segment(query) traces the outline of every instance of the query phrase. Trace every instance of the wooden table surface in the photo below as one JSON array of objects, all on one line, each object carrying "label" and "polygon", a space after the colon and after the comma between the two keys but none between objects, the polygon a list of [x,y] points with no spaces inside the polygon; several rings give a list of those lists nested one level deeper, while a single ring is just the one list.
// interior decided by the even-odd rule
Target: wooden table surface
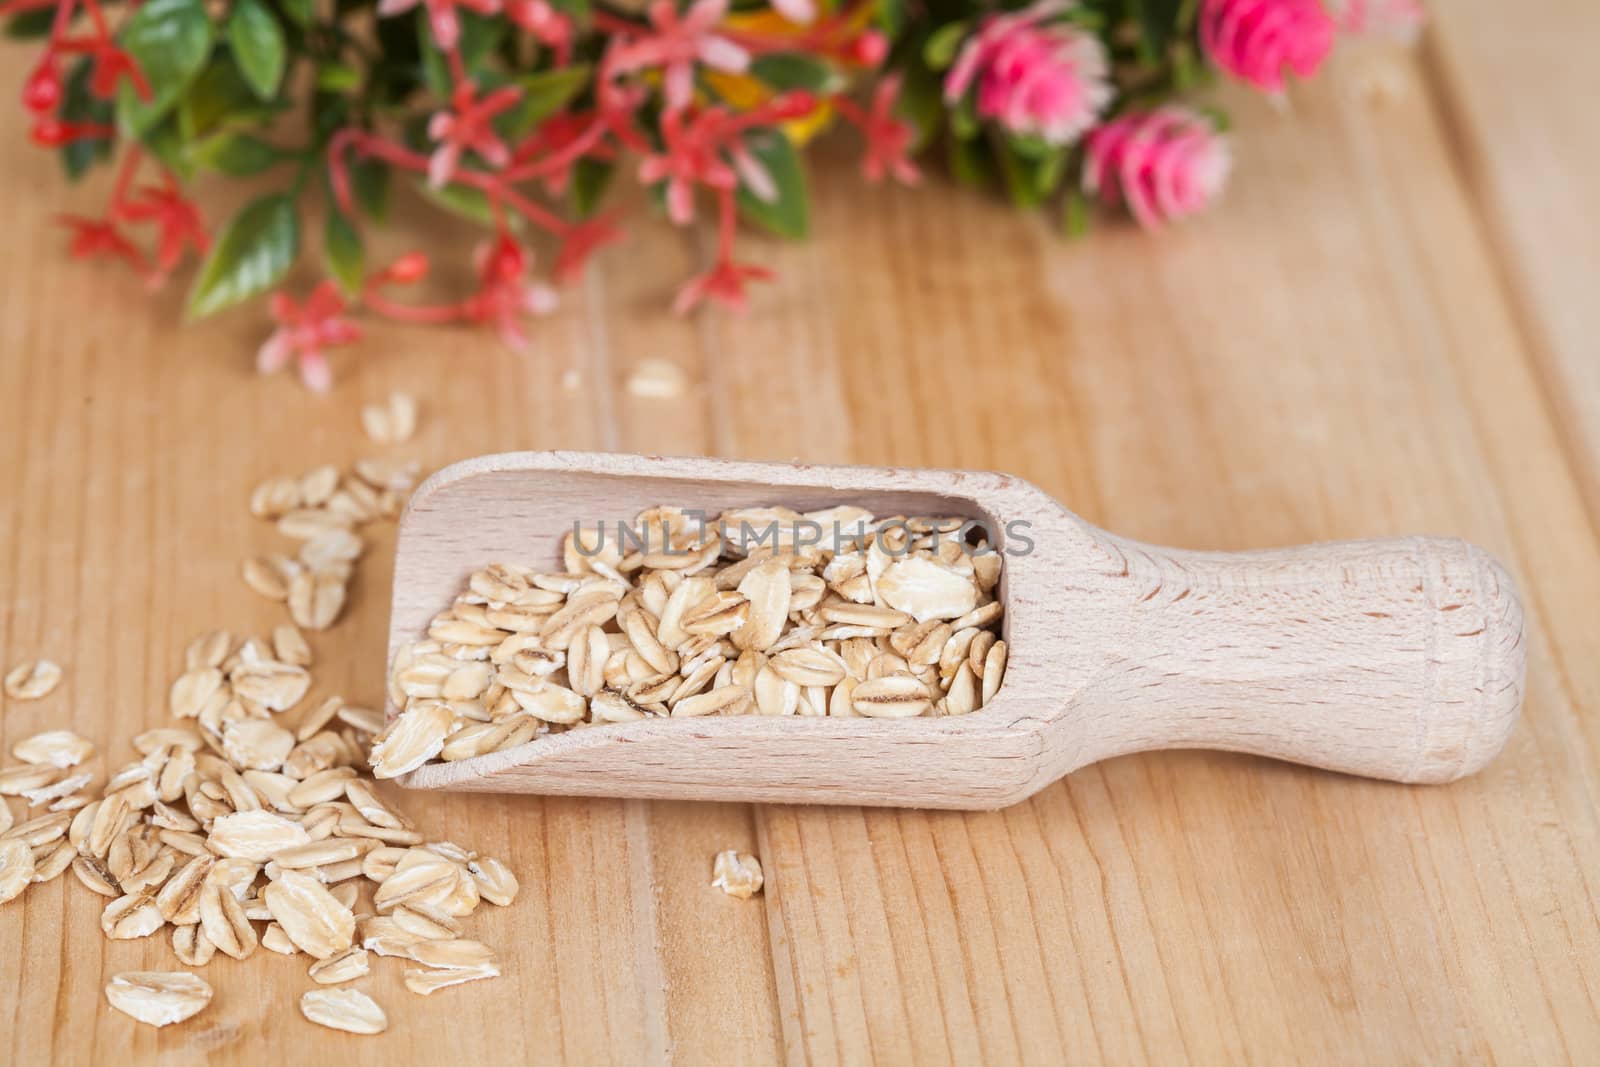
[{"label": "wooden table surface", "polygon": [[[1496,551],[1523,583],[1532,647],[1525,721],[1487,772],[1449,787],[1403,788],[1229,755],[1189,753],[1128,757],[1084,770],[1011,810],[983,814],[475,797],[409,799],[423,827],[507,859],[524,883],[515,906],[475,917],[475,929],[501,952],[506,977],[422,1000],[403,990],[396,966],[363,983],[391,1009],[387,1038],[354,1038],[313,1028],[294,1013],[305,961],[262,955],[207,968],[218,998],[200,1020],[159,1033],[108,1010],[99,987],[116,970],[174,965],[165,937],[111,944],[98,930],[99,902],[67,876],[0,910],[0,1062],[338,1062],[362,1053],[394,1063],[652,1062],[1586,1062],[1600,1058],[1600,724],[1600,551],[1600,220],[1597,212],[1600,9],[1578,0],[1529,0],[1513,17],[1491,0],[1450,0],[1415,53],[1348,52],[1285,113],[1238,95],[1237,179],[1220,211],[1155,240],[1115,225],[1078,244],[935,180],[919,193],[864,189],[843,159],[818,166],[815,240],[752,250],[783,272],[746,317],[671,318],[669,286],[705,255],[705,241],[641,220],[539,328],[536,353],[518,357],[479,333],[374,329],[326,399],[251,373],[259,310],[179,330],[177,290],[150,299],[126,274],[68,262],[52,212],[96,205],[104,187],[67,191],[4,107],[6,253],[0,261],[0,660],[51,655],[68,670],[56,695],[0,711],[0,741],[68,725],[126,758],[126,737],[164,719],[164,693],[190,637],[212,626],[259,632],[280,616],[238,581],[238,561],[276,536],[245,513],[246,488],[262,477],[367,454],[355,410],[397,388],[424,398],[423,428],[408,450],[431,466],[479,452],[556,447],[1004,469],[1033,480],[1090,520],[1144,540],[1222,549],[1417,531],[1466,535]],[[358,577],[349,618],[316,642],[322,689],[380,700],[390,542]],[[733,846],[760,854],[767,893],[742,904],[707,887],[712,853]],[[635,398],[623,384],[651,356],[680,364],[694,384],[680,401]]]}]

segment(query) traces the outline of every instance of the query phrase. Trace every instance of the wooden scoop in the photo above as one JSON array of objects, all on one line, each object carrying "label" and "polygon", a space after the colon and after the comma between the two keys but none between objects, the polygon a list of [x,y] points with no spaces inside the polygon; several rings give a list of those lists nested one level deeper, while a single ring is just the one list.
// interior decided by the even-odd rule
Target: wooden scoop
[{"label": "wooden scoop", "polygon": [[1509,574],[1482,549],[1459,540],[1416,537],[1336,543],[1236,554],[1171,550],[1128,541],[1091,526],[1026,481],[996,473],[776,464],[564,452],[483,456],[442,469],[418,489],[400,524],[389,648],[419,638],[477,568],[497,560],[560,568],[560,540],[576,521],[614,523],[660,503],[718,513],[729,508],[782,504],[801,511],[854,503],[878,515],[961,515],[984,521],[1006,552],[1001,590],[1010,663],[993,702],[967,716],[903,719],[740,716],[650,720],[580,729],[463,761],[425,765],[402,780],[420,789],[980,809],[1011,805],[1085,764],[1125,753],[1164,748],[1213,748],[1258,754],[1408,784],[1446,782],[1480,769],[1505,743],[1521,705],[1526,655],[1521,604]]}]

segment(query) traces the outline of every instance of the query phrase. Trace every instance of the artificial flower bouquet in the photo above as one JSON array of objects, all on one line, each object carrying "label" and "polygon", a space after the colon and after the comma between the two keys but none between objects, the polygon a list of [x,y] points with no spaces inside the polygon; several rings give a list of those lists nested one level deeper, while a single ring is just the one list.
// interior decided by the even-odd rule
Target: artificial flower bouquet
[{"label": "artificial flower bouquet", "polygon": [[[8,34],[42,42],[21,89],[34,143],[57,152],[71,178],[106,163],[115,173],[103,215],[66,217],[73,254],[121,259],[159,285],[191,256],[199,260],[187,306],[198,317],[265,294],[278,327],[260,353],[263,370],[295,360],[308,386],[328,387],[327,349],[360,337],[354,310],[415,323],[489,323],[512,345],[526,343],[526,320],[555,306],[556,285],[580,272],[591,252],[621,236],[605,192],[618,179],[648,185],[668,221],[687,226],[706,214],[718,231],[714,263],[677,290],[678,311],[709,301],[740,306],[748,284],[772,275],[734,257],[741,224],[796,239],[809,229],[804,148],[816,137],[847,130],[859,141],[863,179],[916,185],[930,160],[962,182],[1001,190],[1022,208],[1053,210],[1069,232],[1086,226],[1095,205],[1124,209],[1148,228],[1201,210],[1220,192],[1230,165],[1221,116],[1186,99],[1216,71],[1273,94],[1317,70],[1341,34],[1417,25],[1415,0],[1041,0],[1023,5],[960,0],[45,0],[0,0]],[[387,220],[399,186],[482,227],[474,290],[442,305],[405,299],[430,266],[420,250],[383,265],[367,262],[362,232]],[[245,177],[272,187],[229,219],[206,220],[189,194],[201,181]],[[281,288],[307,244],[316,246],[327,278],[300,299]],[[535,272],[536,244],[550,265]]]}]

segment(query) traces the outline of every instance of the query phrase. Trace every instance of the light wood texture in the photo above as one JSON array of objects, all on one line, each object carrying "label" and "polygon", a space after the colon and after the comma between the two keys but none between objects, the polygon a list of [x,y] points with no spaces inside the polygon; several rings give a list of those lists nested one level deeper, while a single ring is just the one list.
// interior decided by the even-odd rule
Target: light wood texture
[{"label": "light wood texture", "polygon": [[417,788],[655,798],[982,809],[1014,804],[1072,771],[1109,756],[1166,748],[1201,747],[1245,752],[1396,781],[1441,783],[1478,770],[1502,748],[1520,709],[1527,660],[1522,607],[1509,574],[1482,550],[1460,541],[1420,538],[1326,544],[1254,553],[1186,553],[1128,542],[1086,524],[1029,483],[998,473],[748,463],[723,460],[552,451],[481,456],[440,470],[417,489],[399,525],[389,651],[421,638],[474,570],[500,560],[551,570],[561,567],[561,540],[578,526],[613,531],[646,508],[665,503],[710,516],[737,507],[783,504],[804,512],[846,503],[883,515],[950,514],[980,523],[1005,560],[999,594],[1009,655],[1004,682],[993,702],[971,715],[907,720],[742,717],[643,721],[564,733],[477,758],[422,767],[402,780]]},{"label": "light wood texture", "polygon": [[1560,0],[1533,0],[1510,7],[1487,0],[1461,0],[1438,6],[1425,57],[1428,71],[1454,108],[1453,147],[1489,237],[1520,334],[1542,377],[1570,441],[1592,520],[1600,520],[1600,307],[1593,296],[1600,273],[1600,202],[1595,195],[1595,175],[1600,172],[1600,126],[1593,105],[1600,96],[1600,67],[1588,59],[1600,37],[1600,5]]},{"label": "light wood texture", "polygon": [[[556,447],[1004,470],[1029,480],[1094,524],[1149,542],[1222,550],[1425,531],[1469,537],[1503,560],[1523,592],[1530,658],[1525,711],[1504,752],[1480,773],[1445,787],[1404,787],[1237,755],[1171,751],[1101,761],[1001,812],[974,813],[398,793],[426,830],[506,858],[524,881],[522,898],[474,925],[502,954],[505,978],[417,1000],[389,967],[361,985],[391,1008],[392,1033],[378,1040],[321,1032],[287,1008],[308,985],[300,961],[273,957],[209,967],[218,995],[202,1017],[158,1034],[108,1010],[99,989],[108,973],[173,964],[164,944],[105,942],[95,900],[74,883],[52,883],[0,912],[0,1063],[622,1063],[1409,1062],[1590,1063],[1600,1057],[1600,815],[1599,547],[1583,506],[1567,386],[1548,382],[1524,333],[1503,258],[1454,153],[1459,103],[1409,58],[1344,58],[1286,114],[1238,95],[1238,178],[1219,212],[1154,240],[1113,226],[1078,244],[935,180],[919,193],[863,190],[847,157],[818,165],[815,241],[749,249],[784,273],[745,318],[672,319],[662,311],[671,284],[704,250],[648,222],[608,253],[521,358],[476,333],[375,330],[327,400],[248,371],[265,322],[246,312],[180,333],[176,292],[153,299],[119,270],[68,263],[51,212],[94,208],[104,187],[62,191],[54,162],[25,148],[17,108],[0,108],[9,255],[0,264],[0,656],[56,656],[68,679],[47,701],[0,706],[0,743],[67,724],[123,759],[129,734],[157,722],[185,641],[205,627],[261,630],[282,616],[238,583],[238,558],[279,541],[244,512],[246,487],[261,476],[366,455],[355,408],[403,387],[424,399],[422,432],[402,453],[436,465],[485,452]],[[383,540],[357,576],[349,620],[316,641],[320,691],[381,700],[390,546]],[[759,853],[767,893],[742,904],[708,888],[712,854],[730,846]],[[678,361],[696,384],[676,405],[632,397],[622,385],[643,357]],[[1535,66],[1587,62],[1584,40],[1541,41]],[[1580,162],[1541,142],[1548,167]]]}]

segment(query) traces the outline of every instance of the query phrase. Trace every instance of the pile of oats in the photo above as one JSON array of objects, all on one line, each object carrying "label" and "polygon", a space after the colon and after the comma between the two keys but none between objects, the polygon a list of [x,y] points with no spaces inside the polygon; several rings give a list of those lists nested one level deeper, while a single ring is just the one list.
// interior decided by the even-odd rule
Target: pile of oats
[{"label": "pile of oats", "polygon": [[[259,949],[307,958],[309,979],[320,986],[348,982],[369,974],[372,956],[406,959],[405,984],[419,994],[500,974],[493,951],[464,935],[464,922],[484,900],[506,906],[518,894],[518,881],[504,864],[449,841],[430,841],[381,796],[369,772],[367,745],[382,723],[378,714],[333,697],[310,706],[305,699],[312,685],[310,648],[296,627],[283,625],[269,638],[238,640],[221,630],[201,636],[187,648],[185,670],[170,686],[171,711],[189,724],[152,729],[132,738],[139,758],[119,767],[98,787],[93,743],[67,730],[53,730],[18,741],[11,750],[18,764],[0,770],[0,904],[70,870],[87,889],[106,898],[100,926],[108,939],[131,940],[169,932],[173,954],[184,965],[202,967],[217,953],[244,960]],[[155,1026],[178,1022],[203,1009],[212,996],[207,983],[184,972],[137,972],[115,976],[105,990],[112,1007]],[[302,1001],[302,1012],[314,1022],[356,1033],[377,1033],[387,1025],[382,1010],[362,993],[312,990]],[[5,797],[20,797],[30,810],[17,824]]]},{"label": "pile of oats", "polygon": [[375,740],[371,759],[378,778],[402,775],[429,761],[467,759],[569,729],[650,718],[753,714],[903,717],[969,714],[992,700],[1001,683],[1008,649],[999,635],[1003,605],[996,599],[1002,559],[959,518],[875,518],[860,508],[842,507],[802,514],[783,508],[743,509],[707,523],[678,508],[658,507],[640,514],[626,530],[586,528],[581,540],[566,534],[561,574],[500,562],[475,573],[452,605],[432,620],[426,638],[401,647],[391,665],[390,700],[401,712]]},{"label": "pile of oats", "polygon": [[334,624],[342,611],[355,564],[366,548],[358,529],[372,521],[396,518],[421,469],[418,463],[376,459],[359,460],[350,473],[325,464],[299,477],[274,477],[262,483],[251,493],[250,510],[256,517],[273,521],[280,533],[301,542],[294,556],[277,553],[245,559],[241,575],[251,588],[270,599],[286,602],[292,620],[304,629],[323,630]]}]

